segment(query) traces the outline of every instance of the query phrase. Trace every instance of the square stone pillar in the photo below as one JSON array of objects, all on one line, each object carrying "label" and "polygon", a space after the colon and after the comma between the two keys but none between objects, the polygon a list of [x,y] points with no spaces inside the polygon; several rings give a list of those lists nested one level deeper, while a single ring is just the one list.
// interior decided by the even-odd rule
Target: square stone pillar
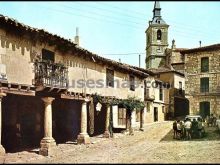
[{"label": "square stone pillar", "polygon": [[2,130],[2,98],[7,95],[4,93],[0,93],[0,155],[4,155],[5,153],[5,149],[4,148],[1,144],[1,140]]},{"label": "square stone pillar", "polygon": [[44,138],[41,140],[40,145],[40,149],[39,154],[45,156],[51,155],[52,154],[54,149],[56,145],[56,143],[53,137],[52,136],[52,101],[55,99],[51,97],[46,97],[41,99],[43,100],[45,106],[44,113]]},{"label": "square stone pillar", "polygon": [[90,144],[90,138],[87,132],[87,100],[84,100],[81,107],[81,131],[77,138],[77,143],[80,144]]},{"label": "square stone pillar", "polygon": [[106,119],[105,124],[105,131],[103,135],[104,138],[110,138],[109,125],[110,127],[110,107],[111,109],[110,105],[107,105]]}]

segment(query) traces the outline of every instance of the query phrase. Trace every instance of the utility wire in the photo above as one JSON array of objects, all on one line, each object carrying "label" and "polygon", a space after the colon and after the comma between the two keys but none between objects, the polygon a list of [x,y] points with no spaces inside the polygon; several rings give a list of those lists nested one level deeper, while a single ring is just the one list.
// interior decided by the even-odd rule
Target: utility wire
[{"label": "utility wire", "polygon": [[[165,19],[169,21],[169,22],[173,22],[172,27],[173,25],[173,24],[180,27],[181,25],[181,29],[184,25],[184,28],[188,28],[192,30],[193,30],[199,31],[203,33],[205,32],[200,30],[201,28],[201,26],[195,24],[196,26],[189,25],[187,24],[183,24],[181,21],[181,23],[168,18]],[[104,6],[108,6],[108,8],[111,7],[117,9],[121,11],[128,11],[130,13],[135,13],[139,15],[152,17],[153,16],[145,13],[139,12],[138,12],[134,10],[130,10],[121,8],[117,6],[115,6],[111,4],[106,5],[102,4]],[[137,18],[142,19],[146,20],[144,19],[146,18],[139,17]],[[215,33],[216,32],[218,32],[220,31],[216,29]],[[210,30],[210,26],[209,28],[206,30]],[[129,17],[133,17],[135,16],[131,16]],[[101,3],[96,3],[99,4]]]},{"label": "utility wire", "polygon": [[[95,12],[88,11],[86,12],[94,13],[96,15],[101,16],[105,18],[105,22],[107,22],[106,19],[110,19],[110,22],[115,22],[118,24],[122,24],[121,22],[123,21],[118,22],[117,19],[115,16],[116,19],[115,19],[112,21],[112,17],[111,17],[107,15],[103,15],[102,13],[102,15]],[[196,33],[191,31],[187,33],[185,31],[173,30],[179,33],[183,34],[185,34],[180,36],[188,37],[190,36],[191,38],[195,38],[193,35]],[[129,22],[145,26],[145,24],[138,23],[133,21],[125,20],[122,20],[127,22],[125,23],[130,23]],[[206,35],[203,33],[197,35],[200,35],[198,36],[208,37],[211,35]],[[60,5],[58,6],[63,6],[67,8],[74,9],[75,9],[75,8],[68,6],[64,5]],[[137,28],[142,27],[142,26],[135,25]],[[217,39],[218,39],[218,37],[214,35],[213,37]],[[180,29],[184,29],[186,28],[182,28]],[[198,31],[195,32],[198,33]],[[85,5],[88,6],[90,5]],[[95,18],[97,17],[92,17]],[[198,41],[198,38],[196,38],[197,39]],[[78,10],[80,10],[79,8]],[[91,17],[90,15],[89,17]],[[127,25],[129,24],[125,24]],[[129,26],[131,26],[130,24]],[[133,26],[135,26],[133,25],[131,25]]]},{"label": "utility wire", "polygon": [[[70,15],[73,15],[86,18],[94,20],[95,18],[95,20],[99,20],[100,22],[100,19],[96,18],[98,17],[95,17],[84,15],[71,12],[70,12],[66,10],[62,10],[58,9],[50,8],[43,6],[42,6],[43,8],[53,11],[63,13]],[[131,27],[137,29],[135,30],[140,30],[141,27],[137,25],[133,25],[121,23],[121,20],[120,22],[114,21],[105,20],[107,19],[105,17],[104,21],[107,22],[109,22],[119,24],[127,27]],[[173,31],[177,33],[179,33],[177,34],[183,37],[189,38],[190,37],[192,40],[193,38],[199,40],[202,38],[198,39],[200,38],[196,37],[195,36],[190,34],[191,35],[189,35],[185,32],[180,31],[176,30],[171,30]],[[101,19],[101,21],[102,20],[104,19]]]},{"label": "utility wire", "polygon": [[145,53],[120,53],[106,54],[105,53],[101,55],[123,55],[121,56],[128,55],[134,55],[137,54],[135,55],[143,54],[147,54]]}]

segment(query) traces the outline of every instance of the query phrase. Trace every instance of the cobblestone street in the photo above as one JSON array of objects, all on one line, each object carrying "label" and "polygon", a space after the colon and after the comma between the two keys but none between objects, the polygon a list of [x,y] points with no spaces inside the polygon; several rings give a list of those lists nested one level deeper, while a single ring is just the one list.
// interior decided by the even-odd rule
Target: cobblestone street
[{"label": "cobblestone street", "polygon": [[[188,141],[173,140],[171,130],[172,126],[172,122],[163,122],[161,123],[155,123],[147,125],[144,132],[136,131],[134,136],[117,134],[115,138],[111,139],[106,139],[98,137],[92,138],[93,144],[87,145],[75,145],[74,143],[64,144],[59,144],[57,148],[56,154],[51,157],[44,157],[37,154],[34,151],[30,152],[25,151],[17,153],[7,153],[5,157],[1,159],[1,163],[219,163],[220,161],[220,140],[208,139]],[[216,139],[220,139],[218,133]]]}]

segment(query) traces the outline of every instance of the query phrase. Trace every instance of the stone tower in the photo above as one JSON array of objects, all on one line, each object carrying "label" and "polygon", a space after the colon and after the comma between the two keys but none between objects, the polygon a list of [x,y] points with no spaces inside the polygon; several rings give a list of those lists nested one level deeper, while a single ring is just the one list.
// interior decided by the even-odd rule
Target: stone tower
[{"label": "stone tower", "polygon": [[145,32],[146,34],[146,68],[157,68],[162,65],[165,64],[165,50],[168,46],[168,29],[169,25],[163,20],[161,14],[161,10],[160,6],[159,1],[155,1],[153,12],[153,16],[152,21],[149,21],[149,26]]}]

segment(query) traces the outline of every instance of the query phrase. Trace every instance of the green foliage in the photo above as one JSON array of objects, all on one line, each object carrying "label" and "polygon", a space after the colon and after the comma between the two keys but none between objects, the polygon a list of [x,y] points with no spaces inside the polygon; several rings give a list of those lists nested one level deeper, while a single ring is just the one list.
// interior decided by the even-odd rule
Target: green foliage
[{"label": "green foliage", "polygon": [[133,111],[134,109],[138,110],[142,110],[145,106],[144,102],[139,99],[135,97],[128,96],[128,98],[123,100],[121,100],[114,98],[106,98],[99,96],[101,95],[95,94],[94,93],[93,98],[94,102],[100,102],[102,104],[115,105],[119,105],[125,108],[129,111]]},{"label": "green foliage", "polygon": [[115,105],[119,104],[119,100],[115,98],[106,98],[102,97],[96,93],[93,95],[92,95],[94,102],[100,102],[102,104]]},{"label": "green foliage", "polygon": [[135,97],[132,97],[128,96],[128,98],[124,100],[123,100],[119,103],[125,108],[130,111],[133,111],[134,109],[139,110],[141,110],[145,107],[144,102],[139,99]]}]

